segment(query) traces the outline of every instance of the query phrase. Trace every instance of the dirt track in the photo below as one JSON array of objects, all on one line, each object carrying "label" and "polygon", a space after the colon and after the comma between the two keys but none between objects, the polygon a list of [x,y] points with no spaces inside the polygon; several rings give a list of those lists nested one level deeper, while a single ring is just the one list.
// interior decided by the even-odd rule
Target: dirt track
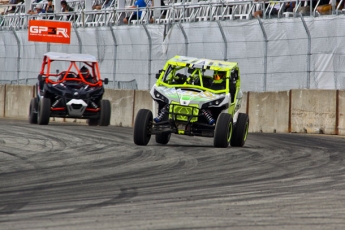
[{"label": "dirt track", "polygon": [[212,139],[195,137],[173,136],[168,146],[156,145],[153,136],[147,147],[133,145],[132,128],[111,127],[90,127],[79,124],[51,123],[47,126],[30,125],[25,121],[17,121],[0,119],[0,229],[83,229],[256,229],[345,229],[345,165],[344,160],[345,138],[337,136],[286,134],[249,134],[245,148],[216,149],[212,147]]}]

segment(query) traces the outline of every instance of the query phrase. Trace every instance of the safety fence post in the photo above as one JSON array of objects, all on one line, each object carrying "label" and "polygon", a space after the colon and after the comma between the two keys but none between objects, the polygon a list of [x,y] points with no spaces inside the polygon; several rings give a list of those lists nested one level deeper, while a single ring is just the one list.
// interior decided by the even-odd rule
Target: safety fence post
[{"label": "safety fence post", "polygon": [[149,43],[149,47],[148,62],[148,89],[152,88],[151,87],[151,70],[152,54],[152,39],[150,34],[148,30],[146,25],[144,24],[142,24],[143,27],[147,35]]},{"label": "safety fence post", "polygon": [[221,25],[219,20],[218,19],[217,23],[221,33],[224,43],[224,51],[225,49],[224,54],[224,61],[225,61],[229,60],[227,58],[228,49],[226,35],[225,37],[224,31]]},{"label": "safety fence post", "polygon": [[117,56],[117,48],[118,46],[115,34],[113,28],[111,24],[109,24],[109,28],[114,42],[114,56],[113,73],[113,88],[115,89],[116,72],[116,68]]},{"label": "safety fence post", "polygon": [[307,59],[307,84],[307,89],[310,89],[310,82],[311,64],[311,35],[307,25],[301,13],[299,13],[299,17],[300,17],[307,34],[308,38],[308,42]]},{"label": "safety fence post", "polygon": [[264,28],[262,20],[258,17],[257,18],[262,31],[265,42],[264,53],[264,68],[263,85],[263,90],[265,93],[267,86],[267,61],[268,45],[268,41],[266,32]]},{"label": "safety fence post", "polygon": [[185,41],[185,56],[188,56],[188,38],[183,27],[182,26],[180,22],[177,24],[181,31],[184,37]]},{"label": "safety fence post", "polygon": [[20,69],[20,61],[21,57],[20,46],[20,41],[18,36],[16,32],[14,27],[9,28],[11,29],[15,37],[17,44],[17,85],[19,85],[19,81]]}]

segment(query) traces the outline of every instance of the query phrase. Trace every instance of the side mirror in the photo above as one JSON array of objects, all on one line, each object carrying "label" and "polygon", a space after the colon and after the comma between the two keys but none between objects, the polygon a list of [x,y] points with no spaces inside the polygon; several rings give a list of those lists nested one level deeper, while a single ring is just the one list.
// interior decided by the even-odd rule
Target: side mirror
[{"label": "side mirror", "polygon": [[38,81],[41,82],[43,81],[43,77],[40,73],[38,76]]},{"label": "side mirror", "polygon": [[45,79],[40,73],[38,76],[38,85],[40,90],[43,90],[44,86],[44,83]]},{"label": "side mirror", "polygon": [[109,82],[108,78],[105,78],[103,81],[105,85],[106,83],[106,86]]},{"label": "side mirror", "polygon": [[158,79],[163,71],[163,69],[161,69],[161,71],[160,69],[156,75],[156,79]]},{"label": "side mirror", "polygon": [[236,80],[234,81],[238,80],[238,72],[234,70],[232,70],[231,73],[231,79]]}]

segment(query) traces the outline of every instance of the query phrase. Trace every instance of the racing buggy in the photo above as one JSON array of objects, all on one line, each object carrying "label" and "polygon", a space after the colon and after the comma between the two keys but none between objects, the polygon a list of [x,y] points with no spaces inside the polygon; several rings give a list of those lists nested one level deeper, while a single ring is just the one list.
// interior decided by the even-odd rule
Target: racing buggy
[{"label": "racing buggy", "polygon": [[248,134],[249,124],[249,118],[247,114],[239,112],[241,104],[242,96],[240,74],[238,63],[181,56],[175,56],[169,60],[156,76],[157,80],[150,93],[157,106],[157,116],[153,117],[152,111],[147,109],[140,109],[137,114],[134,126],[134,143],[138,145],[147,145],[150,140],[151,135],[155,135],[155,141],[159,144],[166,144],[170,141],[171,134],[194,136],[213,137],[213,141],[214,147],[219,147],[226,148],[230,145],[240,147],[244,146]]},{"label": "racing buggy", "polygon": [[[107,126],[110,124],[111,110],[111,105],[109,100],[102,99],[104,92],[104,88],[103,84],[108,84],[108,79],[101,79],[98,63],[94,56],[86,54],[70,54],[54,52],[49,52],[44,54],[43,60],[36,87],[36,97],[31,99],[29,110],[29,121],[31,124],[48,125],[51,117],[87,119],[88,125],[93,126]],[[58,70],[63,68],[63,72]]]}]

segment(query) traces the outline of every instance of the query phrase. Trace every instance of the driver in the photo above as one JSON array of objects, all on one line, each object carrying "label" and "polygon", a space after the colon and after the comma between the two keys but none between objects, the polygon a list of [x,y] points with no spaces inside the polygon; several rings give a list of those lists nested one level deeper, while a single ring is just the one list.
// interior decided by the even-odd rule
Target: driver
[{"label": "driver", "polygon": [[87,82],[92,83],[96,83],[94,78],[91,74],[88,68],[84,66],[82,66],[82,69],[81,67],[80,72],[82,76]]},{"label": "driver", "polygon": [[216,90],[220,90],[225,89],[226,85],[225,86],[226,81],[225,80],[226,72],[220,71],[216,71],[213,76],[213,82],[211,86],[212,89]]}]

